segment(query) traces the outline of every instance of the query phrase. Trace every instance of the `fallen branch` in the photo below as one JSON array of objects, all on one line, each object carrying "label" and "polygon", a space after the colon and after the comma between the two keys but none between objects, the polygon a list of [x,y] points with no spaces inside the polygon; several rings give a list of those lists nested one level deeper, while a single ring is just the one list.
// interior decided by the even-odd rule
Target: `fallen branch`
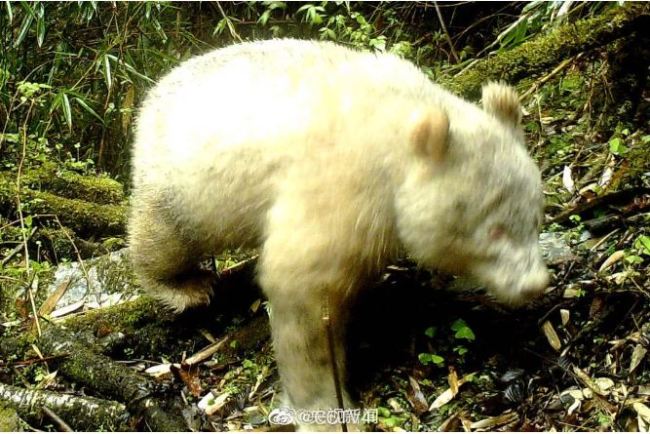
[{"label": "fallen branch", "polygon": [[563,211],[554,217],[547,220],[545,224],[556,223],[561,224],[567,221],[571,215],[584,213],[596,207],[606,204],[612,204],[631,201],[635,197],[650,194],[650,189],[644,188],[633,188],[606,194],[592,198],[580,203],[574,207]]},{"label": "fallen branch", "polygon": [[16,410],[22,418],[32,421],[38,421],[42,418],[44,406],[54,410],[59,417],[76,429],[94,431],[101,427],[107,430],[126,430],[129,416],[124,405],[117,402],[83,396],[68,395],[41,390],[29,390],[0,383],[0,403]]},{"label": "fallen branch", "polygon": [[144,417],[146,423],[153,431],[184,431],[188,428],[179,410],[172,407],[165,407],[154,395],[158,387],[152,380],[115,362],[106,356],[96,353],[86,346],[78,342],[77,338],[62,327],[54,325],[47,326],[38,342],[41,352],[50,354],[67,353],[68,357],[58,364],[58,369],[61,374],[77,383],[97,391],[103,395],[124,402],[131,413]]},{"label": "fallen branch", "polygon": [[67,432],[73,432],[74,430],[57,414],[52,410],[45,406],[42,409],[43,413],[49,417],[54,423],[60,431]]}]

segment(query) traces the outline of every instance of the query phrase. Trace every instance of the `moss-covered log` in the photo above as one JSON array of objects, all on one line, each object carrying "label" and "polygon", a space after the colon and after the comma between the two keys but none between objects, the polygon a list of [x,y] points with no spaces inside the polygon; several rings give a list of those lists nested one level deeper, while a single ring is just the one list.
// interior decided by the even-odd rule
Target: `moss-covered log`
[{"label": "moss-covered log", "polygon": [[164,309],[159,303],[148,297],[141,297],[135,300],[107,308],[91,310],[80,315],[63,320],[63,325],[81,341],[88,345],[99,345],[102,352],[108,354],[117,352],[121,347],[128,347],[133,353],[141,355],[157,355],[164,354],[177,345],[181,345],[188,340],[187,333],[172,324],[174,317],[171,312]]},{"label": "moss-covered log", "polygon": [[[82,315],[72,317],[64,321],[65,327],[87,345],[99,345],[103,353],[113,353],[124,347],[139,355],[158,355],[168,353],[179,353],[190,347],[204,345],[203,339],[188,322],[189,318],[176,318],[172,313],[161,308],[159,303],[147,297],[142,297],[134,301],[107,308],[92,310]],[[267,315],[260,313],[229,334],[230,341],[236,341],[236,345],[224,347],[219,353],[231,356],[242,354],[257,348],[270,337],[270,329]]]},{"label": "moss-covered log", "polygon": [[[146,296],[108,308],[92,310],[64,320],[63,324],[82,341],[92,345],[100,345],[104,354],[116,354],[124,347],[136,354],[153,357],[165,353],[180,351],[193,346],[191,342],[198,338],[194,332],[197,327],[215,328],[215,319],[225,314],[233,316],[247,311],[252,302],[261,297],[260,290],[252,283],[256,261],[251,261],[242,266],[221,273],[215,287],[215,295],[213,305],[202,312],[196,310],[183,314],[179,317],[166,310],[156,301]],[[235,331],[229,334],[231,339],[237,341],[236,352],[240,354],[255,348],[269,337],[268,318],[264,313],[259,314]],[[231,354],[233,348],[229,347],[223,351]],[[205,341],[194,343],[203,346]]]},{"label": "moss-covered log", "polygon": [[[106,254],[124,247],[126,242],[121,238],[109,238],[100,242],[90,241],[77,237],[74,231],[66,227],[53,228],[40,226],[36,229],[28,240],[28,246],[31,258],[46,259],[56,264],[63,258],[74,259],[85,259]],[[22,233],[20,227],[8,225],[0,233],[0,242],[17,242],[21,244],[18,254],[22,254]],[[11,260],[11,257],[2,259],[3,264],[6,260]]]},{"label": "moss-covered log", "polygon": [[149,427],[155,431],[187,431],[187,425],[177,406],[169,405],[158,400],[155,396],[158,386],[154,381],[92,350],[92,347],[85,345],[72,333],[60,326],[51,325],[46,327],[41,337],[38,341],[38,345],[42,352],[47,355],[66,354],[57,367],[60,373],[77,383],[97,391],[102,395],[125,403],[130,412],[143,417]]},{"label": "moss-covered log", "polygon": [[23,176],[23,184],[34,190],[45,190],[62,197],[73,199],[78,199],[99,204],[121,204],[125,198],[122,184],[105,175],[86,176],[58,167],[55,163],[47,162],[40,166],[27,169]]},{"label": "moss-covered log", "polygon": [[[30,358],[35,356],[29,354],[30,342],[34,342],[44,356],[59,356],[52,361],[61,376],[96,392],[100,395],[124,403],[131,414],[142,416],[150,428],[159,431],[183,431],[187,429],[176,404],[157,399],[158,384],[151,379],[115,362],[104,354],[115,354],[126,348],[137,354],[177,354],[188,348],[196,348],[204,345],[204,338],[196,332],[197,312],[191,313],[191,317],[178,317],[163,309],[159,303],[147,297],[142,297],[137,300],[109,308],[93,310],[78,316],[71,317],[57,324],[42,322],[43,334],[36,342],[30,333],[0,340],[0,353],[7,359],[19,354],[23,357]],[[219,351],[223,355],[234,355],[256,349],[268,341],[270,333],[267,315],[259,310],[255,316],[227,335],[230,342],[237,345],[228,345]],[[245,312],[251,304],[251,298],[260,297],[250,283],[255,264],[252,260],[244,266],[221,274],[217,290],[222,295],[221,300],[228,299],[230,293],[236,293],[240,299],[243,294],[247,294],[241,302],[223,302],[229,309],[236,306]],[[214,318],[206,312],[205,318]]]},{"label": "moss-covered log", "polygon": [[544,71],[565,59],[587,50],[608,44],[615,40],[638,30],[646,31],[650,23],[650,4],[642,2],[629,2],[620,7],[614,7],[601,15],[560,26],[546,35],[540,36],[515,48],[480,61],[457,76],[440,78],[443,84],[461,95],[474,99],[478,98],[482,83],[488,80],[502,80],[513,83],[525,77]]},{"label": "moss-covered log", "polygon": [[[30,390],[0,383],[0,403],[16,410],[21,417],[32,423],[40,423],[43,417],[43,406],[51,409],[67,423],[77,430],[89,431],[104,430],[112,431],[129,430],[127,424],[129,416],[124,405],[116,402],[89,397],[80,397],[41,390]],[[0,411],[0,420],[3,415]]]},{"label": "moss-covered log", "polygon": [[[34,190],[22,186],[20,193],[20,200],[22,205],[31,215],[40,214],[52,214],[57,216],[63,225],[75,231],[79,236],[84,238],[92,236],[98,237],[124,234],[126,225],[126,210],[124,205],[102,205],[78,199],[70,199],[47,192]],[[15,180],[6,175],[0,175],[0,209],[5,216],[16,217],[17,199],[17,190]]]}]

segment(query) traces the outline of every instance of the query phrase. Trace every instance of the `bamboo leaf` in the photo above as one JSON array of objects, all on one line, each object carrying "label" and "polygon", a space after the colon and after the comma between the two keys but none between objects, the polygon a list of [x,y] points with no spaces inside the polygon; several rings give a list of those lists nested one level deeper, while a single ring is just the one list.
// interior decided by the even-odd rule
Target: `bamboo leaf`
[{"label": "bamboo leaf", "polygon": [[103,125],[105,123],[104,122],[103,118],[98,115],[83,99],[79,97],[75,97],[74,100],[85,110],[100,121]]},{"label": "bamboo leaf", "polygon": [[26,36],[33,20],[33,14],[26,14],[23,20],[18,36],[14,42],[13,47],[15,48],[19,47],[22,42]]},{"label": "bamboo leaf", "polygon": [[57,94],[52,101],[49,112],[50,114],[54,112],[61,104],[61,94]]},{"label": "bamboo leaf", "polygon": [[72,130],[72,114],[69,99],[67,95],[68,94],[62,93],[62,108],[66,122],[70,131]]},{"label": "bamboo leaf", "polygon": [[6,11],[7,9],[8,23],[11,24],[12,24],[13,20],[13,13],[11,3],[11,2],[7,0],[5,1]]},{"label": "bamboo leaf", "polygon": [[107,88],[107,89],[111,89],[112,77],[111,68],[109,58],[111,57],[107,54],[106,53],[103,57],[104,76]]},{"label": "bamboo leaf", "polygon": [[[36,15],[33,8],[31,6],[29,2],[22,1],[21,4],[27,15],[28,14],[34,18],[36,17]],[[33,4],[39,4],[35,2],[34,2]]]},{"label": "bamboo leaf", "polygon": [[[128,63],[124,61],[120,63],[126,68],[126,70],[143,79],[151,83],[156,83],[152,79],[145,75],[139,72],[132,66]],[[117,64],[120,64],[117,62],[119,62],[116,56],[110,54],[106,54],[106,57],[109,58]]]},{"label": "bamboo leaf", "polygon": [[264,26],[267,24],[269,18],[270,18],[271,11],[269,8],[262,13],[257,22],[261,25]]},{"label": "bamboo leaf", "polygon": [[45,21],[43,16],[39,16],[37,20],[37,43],[39,47],[42,47],[44,41],[46,28],[45,25]]},{"label": "bamboo leaf", "polygon": [[217,24],[212,34],[213,36],[217,35],[221,35],[225,29],[225,28],[227,24],[227,20],[226,18],[222,18]]}]

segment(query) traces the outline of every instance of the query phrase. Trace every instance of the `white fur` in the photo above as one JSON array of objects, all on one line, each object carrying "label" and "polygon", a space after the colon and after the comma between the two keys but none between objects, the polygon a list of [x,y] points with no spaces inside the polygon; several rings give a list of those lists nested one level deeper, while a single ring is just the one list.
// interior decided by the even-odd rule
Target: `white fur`
[{"label": "white fur", "polygon": [[391,55],[357,52],[331,43],[288,40],[273,40],[231,46],[191,59],[172,71],[150,92],[141,109],[133,153],[133,205],[129,231],[136,272],[154,292],[179,310],[208,300],[209,286],[202,277],[187,278],[192,266],[202,255],[240,246],[261,246],[260,281],[273,306],[274,343],[283,382],[294,405],[302,409],[335,406],[327,350],[321,329],[321,307],[329,306],[338,337],[342,337],[346,301],[402,250],[425,266],[473,275],[502,300],[516,305],[543,291],[549,277],[536,244],[542,205],[540,173],[523,146],[521,129],[513,122],[504,122],[503,107],[511,114],[520,109],[512,89],[493,84],[484,110],[431,83],[413,64]]},{"label": "white fur", "polygon": [[[360,196],[364,209],[374,202],[373,215],[377,227],[399,227],[399,236],[389,250],[406,244],[411,254],[436,266],[450,241],[446,224],[463,226],[464,231],[474,230],[464,221],[456,221],[448,203],[463,196],[469,207],[480,208],[484,193],[511,182],[506,193],[507,202],[536,201],[522,204],[539,213],[539,173],[525,152],[518,135],[500,125],[491,114],[451,94],[431,82],[411,64],[392,55],[355,52],[333,44],[290,40],[274,40],[231,46],[190,60],[164,77],[149,94],[141,110],[133,156],[135,188],[172,191],[173,208],[181,211],[180,220],[206,240],[205,251],[262,241],[268,211],[283,191],[292,189],[292,183],[313,183],[314,195],[321,189],[337,189],[337,185],[320,182],[317,177],[329,172],[333,183],[338,176],[356,177],[359,184],[371,184],[383,178],[373,197]],[[410,148],[409,118],[418,107],[440,107],[448,114],[450,126],[450,152],[448,164],[423,177],[417,174],[426,164]],[[499,107],[498,95],[504,95],[512,113],[512,93],[493,85],[488,87],[489,106]],[[306,204],[292,204],[287,212],[296,212]],[[534,269],[544,268],[535,253]]]}]

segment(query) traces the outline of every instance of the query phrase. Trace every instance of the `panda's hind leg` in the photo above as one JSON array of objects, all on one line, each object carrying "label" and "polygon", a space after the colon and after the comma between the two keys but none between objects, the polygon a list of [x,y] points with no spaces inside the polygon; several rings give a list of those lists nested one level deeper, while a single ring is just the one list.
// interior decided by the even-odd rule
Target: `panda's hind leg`
[{"label": "panda's hind leg", "polygon": [[167,214],[164,207],[160,206],[155,202],[144,200],[135,193],[129,224],[129,235],[130,253],[135,273],[143,287],[154,297],[175,311],[180,312],[192,307],[208,305],[213,294],[214,273],[199,269],[198,264],[203,252],[198,243],[183,235],[174,222]]}]

